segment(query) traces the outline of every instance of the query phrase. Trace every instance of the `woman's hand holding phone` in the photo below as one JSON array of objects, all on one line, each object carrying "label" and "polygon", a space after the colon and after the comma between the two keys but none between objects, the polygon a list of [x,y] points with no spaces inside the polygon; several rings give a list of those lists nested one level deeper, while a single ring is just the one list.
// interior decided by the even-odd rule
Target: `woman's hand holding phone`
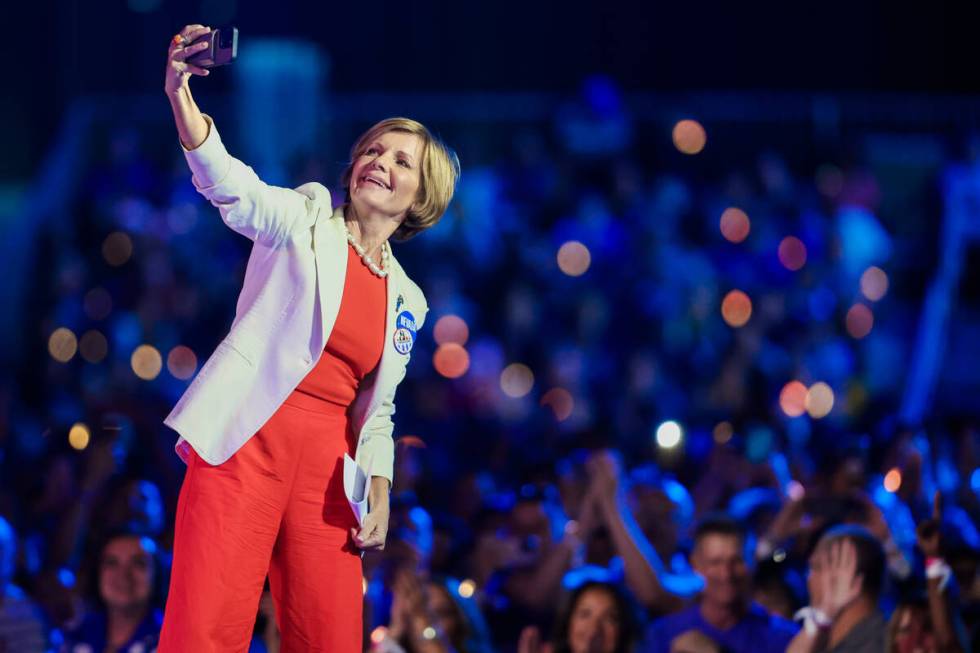
[{"label": "woman's hand holding phone", "polygon": [[165,90],[170,97],[181,89],[187,88],[188,82],[191,75],[207,76],[210,72],[206,69],[185,61],[190,57],[208,48],[210,43],[208,39],[197,41],[203,36],[211,32],[209,27],[195,24],[186,26],[171,40],[168,53],[165,81]]}]

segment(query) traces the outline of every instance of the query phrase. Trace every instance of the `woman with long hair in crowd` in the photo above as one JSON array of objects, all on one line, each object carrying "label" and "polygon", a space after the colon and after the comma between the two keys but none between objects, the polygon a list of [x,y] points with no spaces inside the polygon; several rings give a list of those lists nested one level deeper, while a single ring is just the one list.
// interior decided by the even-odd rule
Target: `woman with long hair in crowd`
[{"label": "woman with long hair in crowd", "polygon": [[622,589],[613,583],[601,581],[586,581],[570,592],[557,615],[553,637],[551,643],[541,643],[538,630],[532,626],[522,631],[517,653],[632,653],[636,644],[638,635],[637,630],[636,608]]},{"label": "woman with long hair in crowd", "polygon": [[[283,651],[312,650],[352,653],[362,648],[362,550],[383,548],[386,539],[394,453],[393,430],[394,396],[428,309],[424,296],[392,255],[389,239],[405,240],[435,225],[452,198],[460,167],[455,154],[417,121],[397,117],[377,123],[355,141],[342,181],[347,200],[334,210],[327,188],[311,182],[294,190],[267,185],[246,165],[228,154],[213,121],[198,110],[187,81],[209,73],[188,60],[208,46],[209,28],[190,24],[173,37],[167,59],[165,88],[196,189],[218,208],[227,226],[254,241],[231,329],[165,421],[180,434],[176,449],[188,465],[176,515],[173,572],[160,646],[160,651],[241,651],[247,647],[264,582],[268,572]],[[368,512],[361,523],[351,506],[363,498],[344,496],[344,454],[351,454],[367,477]]]},{"label": "woman with long hair in crowd", "polygon": [[85,614],[78,626],[66,633],[62,648],[67,653],[79,653],[95,651],[128,653],[132,651],[152,651],[157,644],[162,620],[162,586],[165,581],[157,554],[157,545],[152,539],[135,531],[121,531],[108,535],[99,549],[94,566],[95,607]]}]

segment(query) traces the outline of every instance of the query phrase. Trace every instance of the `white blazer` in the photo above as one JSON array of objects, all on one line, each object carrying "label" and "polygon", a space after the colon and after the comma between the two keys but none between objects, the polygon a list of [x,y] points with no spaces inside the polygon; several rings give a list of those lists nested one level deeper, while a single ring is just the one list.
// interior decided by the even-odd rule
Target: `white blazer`
[{"label": "white blazer", "polygon": [[[186,462],[188,444],[209,464],[224,463],[257,432],[318,362],[338,316],[346,276],[348,248],[342,210],[333,211],[328,190],[319,183],[308,183],[294,190],[266,185],[248,166],[228,154],[212,121],[206,117],[211,131],[201,146],[185,153],[196,189],[218,209],[226,225],[253,241],[234,321],[229,331],[163,423],[179,433],[176,451]],[[391,255],[387,283],[387,311],[383,353],[378,368],[362,381],[351,409],[352,429],[358,434],[355,461],[370,475],[392,479],[394,454],[392,418],[396,388],[405,375],[410,352],[428,309],[423,293]]]}]

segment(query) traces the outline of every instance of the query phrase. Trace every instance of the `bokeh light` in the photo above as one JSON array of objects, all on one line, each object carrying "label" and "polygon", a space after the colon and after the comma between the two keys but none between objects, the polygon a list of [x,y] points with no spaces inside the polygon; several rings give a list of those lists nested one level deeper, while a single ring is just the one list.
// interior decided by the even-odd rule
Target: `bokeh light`
[{"label": "bokeh light", "polygon": [[860,285],[861,293],[870,301],[876,302],[882,299],[888,291],[889,285],[889,280],[887,274],[880,268],[873,266],[865,270],[860,279]]},{"label": "bokeh light", "polygon": [[786,494],[788,498],[794,501],[797,501],[805,497],[805,487],[798,480],[791,480],[787,483],[786,490]]},{"label": "bokeh light", "polygon": [[48,345],[49,354],[58,362],[65,363],[71,360],[77,351],[78,345],[76,335],[69,329],[64,327],[60,327],[53,332],[49,338]]},{"label": "bokeh light", "polygon": [[469,336],[469,331],[467,323],[459,316],[450,314],[440,317],[436,322],[434,328],[434,339],[439,345],[450,343],[454,343],[460,345],[465,345]]},{"label": "bokeh light", "polygon": [[561,387],[557,387],[549,390],[543,395],[540,401],[541,405],[550,407],[557,421],[564,421],[570,417],[574,408],[574,399],[569,391]]},{"label": "bokeh light", "polygon": [[470,363],[469,352],[461,345],[453,342],[449,342],[438,346],[433,356],[433,365],[437,372],[443,377],[453,379],[461,377],[468,371]]},{"label": "bokeh light", "polygon": [[193,376],[197,369],[198,360],[196,354],[188,346],[178,345],[171,350],[167,357],[167,367],[170,373],[176,378],[182,380],[188,380]]},{"label": "bokeh light", "polygon": [[900,470],[897,468],[892,468],[884,475],[883,485],[885,490],[891,493],[895,493],[900,489],[902,481],[902,476]]},{"label": "bokeh light", "polygon": [[707,138],[705,129],[699,122],[689,119],[677,121],[672,132],[672,137],[674,145],[682,154],[695,155],[701,152],[705,148]]},{"label": "bokeh light", "polygon": [[656,430],[656,441],[658,446],[664,449],[672,449],[678,446],[681,442],[683,438],[683,430],[679,423],[671,419],[660,424]]},{"label": "bokeh light", "polygon": [[811,386],[807,393],[805,401],[805,407],[808,414],[815,419],[819,419],[828,415],[832,410],[834,403],[834,394],[829,385],[823,382],[817,382]]},{"label": "bokeh light", "polygon": [[730,441],[734,433],[733,425],[727,421],[721,421],[713,428],[713,439],[718,444],[725,444]]},{"label": "bokeh light", "polygon": [[801,240],[793,236],[788,236],[781,241],[778,247],[778,258],[783,266],[792,271],[796,271],[800,269],[805,265],[807,258],[807,251],[805,246]]},{"label": "bokeh light", "polygon": [[734,328],[738,328],[743,326],[750,320],[752,313],[752,303],[750,298],[743,291],[735,289],[727,293],[722,302],[721,310],[723,319],[728,325]]},{"label": "bokeh light", "polygon": [[846,329],[849,335],[856,339],[861,339],[867,336],[871,332],[874,322],[873,314],[870,308],[863,304],[854,304],[848,311],[845,319]]},{"label": "bokeh light", "polygon": [[567,275],[575,277],[583,275],[588,269],[591,263],[591,255],[587,247],[582,243],[578,241],[568,241],[559,248],[557,255],[557,262],[561,271]]},{"label": "bokeh light", "polygon": [[806,404],[808,391],[806,387],[802,382],[794,380],[786,384],[780,392],[779,403],[781,410],[789,417],[798,417],[802,415],[806,412]]},{"label": "bokeh light", "polygon": [[85,361],[95,364],[101,362],[107,354],[108,350],[108,344],[104,335],[100,332],[96,330],[88,330],[82,337],[80,341],[79,348],[81,356]]},{"label": "bokeh light", "polygon": [[720,229],[722,234],[725,239],[733,243],[740,243],[744,241],[750,233],[751,225],[750,221],[746,213],[741,209],[734,207],[728,207],[723,212],[720,221]]},{"label": "bokeh light", "polygon": [[106,318],[112,310],[112,300],[110,294],[104,288],[96,287],[87,292],[83,300],[83,308],[87,316],[94,321],[100,321]]},{"label": "bokeh light", "polygon": [[104,258],[109,265],[116,267],[123,265],[130,259],[133,251],[132,241],[128,235],[123,232],[114,232],[108,235],[102,244],[102,253]]},{"label": "bokeh light", "polygon": [[69,430],[68,439],[70,446],[75,449],[80,451],[85,449],[88,445],[90,441],[90,429],[83,423],[79,422],[74,424]]},{"label": "bokeh light", "polygon": [[476,584],[472,579],[465,579],[458,585],[458,594],[464,598],[470,598],[475,594]]},{"label": "bokeh light", "polygon": [[[384,626],[378,626],[372,630],[370,637],[372,644],[376,645],[380,645],[384,641],[387,636],[387,628]],[[365,588],[365,594],[366,592],[366,586]]]},{"label": "bokeh light", "polygon": [[144,380],[153,380],[158,376],[162,369],[162,357],[158,350],[152,346],[143,344],[136,348],[131,357],[131,366],[134,373],[140,378]]},{"label": "bokeh light", "polygon": [[519,398],[527,395],[533,387],[534,381],[534,376],[531,370],[525,365],[518,363],[513,363],[504,368],[500,376],[500,386],[503,392],[508,396],[512,398]]}]

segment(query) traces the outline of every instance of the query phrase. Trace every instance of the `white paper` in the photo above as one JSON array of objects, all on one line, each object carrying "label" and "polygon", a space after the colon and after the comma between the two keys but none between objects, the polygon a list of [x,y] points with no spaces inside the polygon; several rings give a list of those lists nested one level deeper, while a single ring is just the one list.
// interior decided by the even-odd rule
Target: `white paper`
[{"label": "white paper", "polygon": [[363,519],[368,513],[368,477],[365,471],[358,466],[354,459],[345,452],[344,457],[344,487],[347,499],[359,525],[363,525]]}]

